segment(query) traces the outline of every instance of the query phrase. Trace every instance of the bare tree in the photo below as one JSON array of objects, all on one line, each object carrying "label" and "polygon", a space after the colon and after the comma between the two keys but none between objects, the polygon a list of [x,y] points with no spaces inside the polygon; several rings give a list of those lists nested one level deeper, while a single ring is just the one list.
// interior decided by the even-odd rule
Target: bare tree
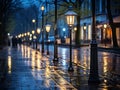
[{"label": "bare tree", "polygon": [[[60,15],[64,15],[65,11],[67,10],[69,6],[72,6],[74,11],[78,14],[77,19],[77,25],[76,38],[76,44],[80,44],[80,39],[78,38],[80,35],[80,22],[81,12],[80,14],[81,10],[81,6],[84,0],[73,0],[75,1],[71,0],[57,0],[57,4],[58,8],[57,10],[58,14],[58,18],[62,16]],[[47,17],[50,17],[49,20],[50,20],[51,17],[52,22],[54,19],[53,17],[52,19],[54,10],[52,10],[49,12],[49,16]],[[55,0],[50,1],[52,2],[48,2],[48,4],[51,4],[53,8]]]},{"label": "bare tree", "polygon": [[0,0],[0,32],[1,30],[0,37],[0,45],[4,45],[6,41],[6,38],[4,38],[8,36],[7,35],[6,27],[9,22],[8,21],[10,17],[11,15],[12,17],[12,14],[20,8],[21,4],[20,0]]},{"label": "bare tree", "polygon": [[111,0],[107,0],[107,13],[109,21],[109,25],[111,26],[112,32],[113,46],[114,47],[118,47],[117,39],[116,34],[116,27],[114,21],[113,23],[113,18],[111,10]]}]

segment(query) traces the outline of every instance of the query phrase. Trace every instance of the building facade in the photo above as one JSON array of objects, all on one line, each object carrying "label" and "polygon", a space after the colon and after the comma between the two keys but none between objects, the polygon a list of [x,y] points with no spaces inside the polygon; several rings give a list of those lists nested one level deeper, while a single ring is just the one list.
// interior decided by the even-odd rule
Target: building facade
[{"label": "building facade", "polygon": [[[98,43],[111,44],[112,46],[112,31],[110,27],[109,22],[107,15],[106,8],[106,0],[97,0],[96,3],[96,36]],[[91,18],[91,13],[86,14],[88,15],[83,15],[86,17],[82,17],[80,22],[81,26],[80,31],[81,29],[80,36],[80,40],[84,43],[89,43],[91,39],[92,36],[90,35],[92,35],[91,24],[92,23]],[[119,0],[115,0],[111,2],[111,6],[112,6],[111,10],[113,18],[113,21],[116,22],[120,22],[120,18],[118,18],[120,13],[120,8],[117,8],[120,6],[120,2]],[[86,0],[82,5],[83,12],[85,10],[89,10],[90,12],[91,8],[91,0]],[[116,32],[117,40],[120,47],[120,27],[118,27],[116,28]]]}]

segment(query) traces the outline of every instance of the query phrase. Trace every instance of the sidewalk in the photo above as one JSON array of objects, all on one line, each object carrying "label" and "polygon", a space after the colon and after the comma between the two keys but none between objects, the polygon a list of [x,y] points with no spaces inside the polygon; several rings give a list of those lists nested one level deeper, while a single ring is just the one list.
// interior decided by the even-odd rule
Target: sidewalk
[{"label": "sidewalk", "polygon": [[113,53],[120,54],[120,46],[119,48],[115,48],[111,46],[108,44],[106,46],[103,44],[99,44],[98,46],[98,50],[101,51],[103,51]]},{"label": "sidewalk", "polygon": [[[5,48],[4,50],[0,51],[0,58],[5,58],[7,62],[6,65],[8,66],[6,70],[6,76],[4,81],[0,82],[0,90],[102,90],[106,88],[107,87],[109,89],[119,90],[119,87],[117,86],[112,86],[112,84],[108,84],[103,81],[104,77],[100,77],[101,83],[98,85],[89,85],[88,83],[89,69],[82,67],[81,65],[73,64],[74,70],[74,72],[68,72],[69,59],[59,59],[59,62],[53,62],[51,56],[42,56],[40,52],[39,51],[36,55],[36,51],[30,48],[25,46],[20,46],[22,47],[14,48]],[[5,52],[6,54],[6,55],[4,54]]]},{"label": "sidewalk", "polygon": [[[113,48],[112,46],[108,45],[105,46],[104,44],[98,44],[98,50],[101,51],[107,52],[120,54],[120,48]],[[73,44],[72,47],[75,48],[85,47],[89,47],[90,45],[91,44],[87,44],[77,45]],[[69,47],[71,45],[67,44],[61,43],[63,44],[59,44],[58,46],[63,47]]]}]

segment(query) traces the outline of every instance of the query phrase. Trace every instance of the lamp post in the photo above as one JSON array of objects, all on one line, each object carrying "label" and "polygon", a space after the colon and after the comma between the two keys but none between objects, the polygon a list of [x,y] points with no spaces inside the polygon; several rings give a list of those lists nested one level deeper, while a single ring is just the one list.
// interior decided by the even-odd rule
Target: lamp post
[{"label": "lamp post", "polygon": [[25,44],[24,41],[25,41],[23,32],[22,34],[22,36],[23,46]]},{"label": "lamp post", "polygon": [[36,20],[34,19],[32,19],[33,24],[33,28],[36,29],[35,24]]},{"label": "lamp post", "polygon": [[38,36],[40,33],[40,28],[38,28],[36,32],[36,50],[39,50],[37,48],[38,40]]},{"label": "lamp post", "polygon": [[92,2],[92,40],[90,44],[91,47],[89,48],[91,49],[90,52],[90,72],[89,76],[88,83],[99,83],[100,82],[98,74],[98,57],[97,59],[98,55],[97,48],[96,35],[96,30],[95,29],[96,25],[95,21],[96,23],[95,18],[95,0],[92,0],[91,4]]},{"label": "lamp post", "polygon": [[30,32],[29,39],[30,43],[28,44],[32,45],[32,39],[33,37],[31,33]]},{"label": "lamp post", "polygon": [[84,43],[86,40],[86,31],[87,27],[85,22],[83,26],[84,34]]},{"label": "lamp post", "polygon": [[47,36],[47,55],[49,55],[49,45],[48,36],[49,30],[50,32],[51,25],[47,24],[46,26]]},{"label": "lamp post", "polygon": [[27,32],[27,37],[28,35],[27,39],[28,41],[28,45],[30,45],[29,40],[29,38],[30,32]]},{"label": "lamp post", "polygon": [[76,44],[75,39],[76,39],[75,35],[76,36],[77,27],[74,27],[74,44]]},{"label": "lamp post", "polygon": [[69,64],[68,71],[74,71],[72,64],[72,37],[71,39],[72,35],[71,34],[72,30],[75,20],[75,19],[77,15],[75,12],[73,12],[71,7],[70,7],[68,12],[65,13],[66,18],[67,22],[68,26],[69,24],[70,36],[70,60]]},{"label": "lamp post", "polygon": [[36,26],[35,28],[36,24],[35,26],[36,20],[34,19],[32,19],[33,25],[33,30],[36,30]]},{"label": "lamp post", "polygon": [[55,6],[55,20],[54,33],[54,39],[55,37],[54,44],[54,56],[53,61],[58,61],[58,54],[57,41],[57,0],[54,0]]},{"label": "lamp post", "polygon": [[[34,41],[38,40],[37,39],[36,35],[34,35],[33,38]],[[36,53],[37,55],[37,52]]]},{"label": "lamp post", "polygon": [[44,28],[43,30],[44,22],[44,6],[41,7],[42,13],[42,53],[44,53]]},{"label": "lamp post", "polygon": [[65,40],[66,36],[65,33],[66,29],[64,27],[63,29],[63,38],[65,43]]},{"label": "lamp post", "polygon": [[86,24],[85,22],[83,28],[85,31],[87,29]]},{"label": "lamp post", "polygon": [[34,41],[33,36],[35,33],[34,29],[33,31],[32,29],[32,43],[33,41],[32,45],[33,43],[33,49],[34,47]]},{"label": "lamp post", "polygon": [[103,25],[105,34],[104,39],[105,47],[107,44],[107,32],[106,27],[107,29],[107,24],[105,24]]},{"label": "lamp post", "polygon": [[11,40],[10,39],[10,33],[8,33],[8,46],[12,45],[10,43]]}]

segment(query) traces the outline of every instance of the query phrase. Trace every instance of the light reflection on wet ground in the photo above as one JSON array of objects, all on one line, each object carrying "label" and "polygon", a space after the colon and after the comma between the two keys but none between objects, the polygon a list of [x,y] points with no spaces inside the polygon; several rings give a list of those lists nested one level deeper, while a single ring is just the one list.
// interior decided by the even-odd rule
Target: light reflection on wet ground
[{"label": "light reflection on wet ground", "polygon": [[[8,60],[8,76],[5,87],[7,84],[8,88],[6,89],[13,90],[11,89],[18,90],[106,90],[113,89],[117,90],[120,84],[118,82],[116,86],[113,86],[114,82],[110,83],[109,79],[113,78],[117,79],[116,78],[120,80],[120,78],[117,78],[117,76],[114,76],[119,74],[120,64],[120,56],[112,53],[102,52],[98,52],[98,62],[100,79],[103,81],[100,85],[97,86],[93,85],[88,85],[87,81],[88,81],[89,70],[90,64],[90,51],[89,47],[84,47],[77,49],[73,49],[72,58],[74,70],[74,72],[70,73],[66,70],[68,70],[69,62],[69,48],[59,47],[58,50],[59,57],[59,62],[53,62],[52,57],[53,59],[53,48],[54,47],[50,46],[50,55],[46,55],[42,56],[40,52],[37,52],[29,47],[25,46],[21,45],[23,46],[16,48],[18,49],[7,49],[9,50],[8,55],[9,53]],[[110,75],[112,74],[116,74],[114,75]],[[10,86],[9,84],[8,82],[10,82]]]}]

